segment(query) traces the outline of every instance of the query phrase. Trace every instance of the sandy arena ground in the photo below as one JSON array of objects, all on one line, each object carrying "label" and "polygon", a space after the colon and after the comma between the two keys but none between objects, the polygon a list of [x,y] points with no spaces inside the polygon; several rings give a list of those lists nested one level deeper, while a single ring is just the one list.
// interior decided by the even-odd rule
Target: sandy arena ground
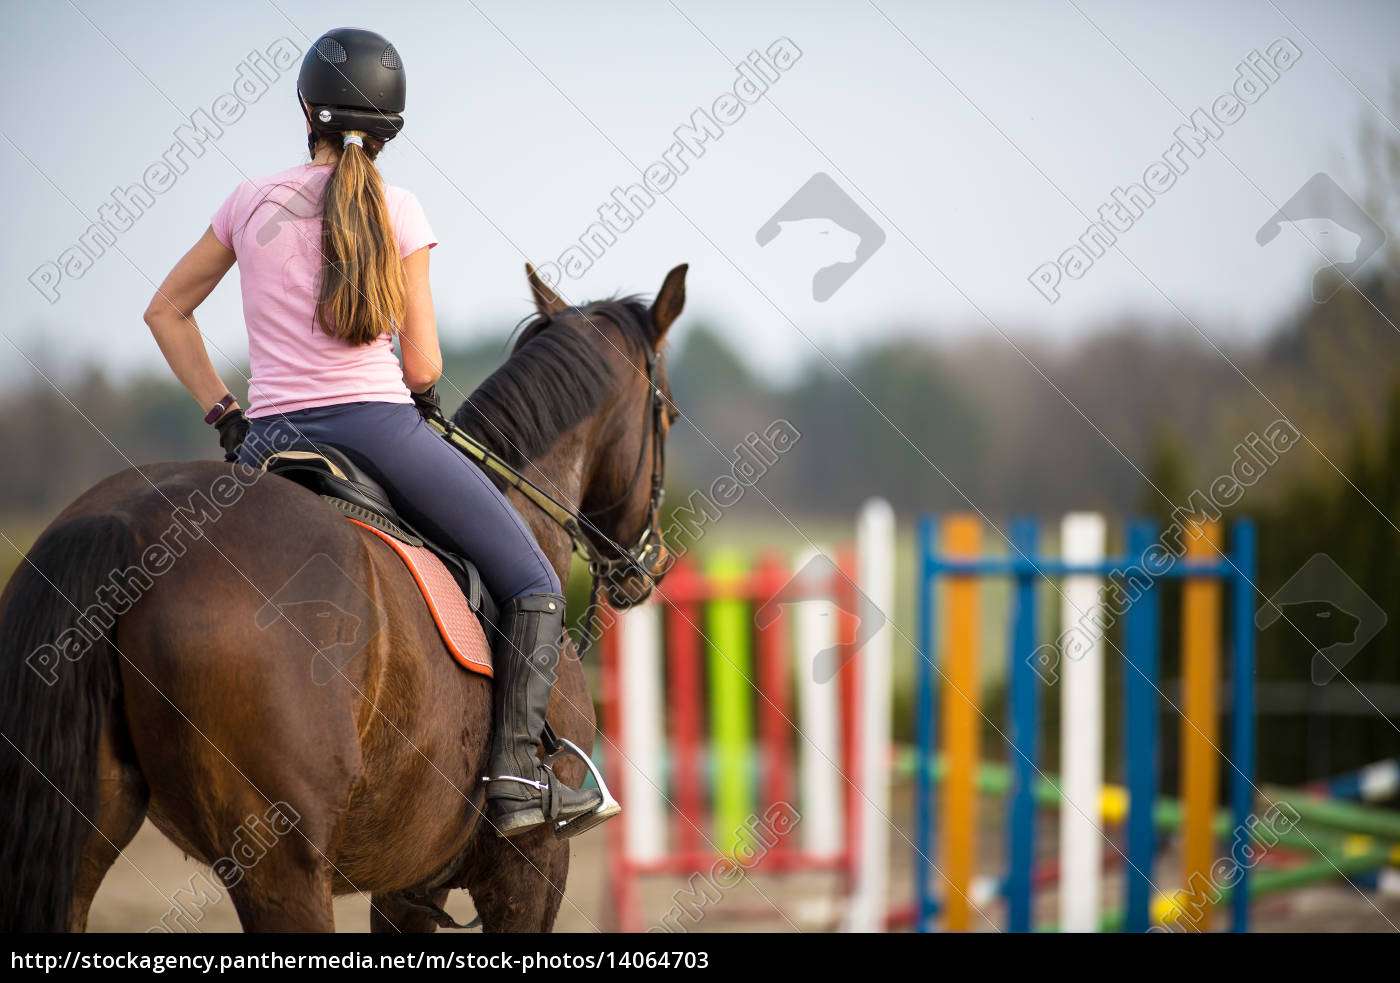
[{"label": "sandy arena ground", "polygon": [[[157,924],[170,907],[168,898],[202,868],[187,858],[148,823],[111,871],[94,901],[89,930],[97,932],[143,932]],[[837,903],[838,879],[833,875],[814,874],[786,876],[754,875],[725,894],[690,931],[828,931],[840,916]],[[1255,902],[1255,928],[1259,931],[1400,931],[1400,897],[1382,897],[1339,882]],[[556,929],[567,932],[611,931],[616,924],[605,881],[605,834],[596,829],[574,840],[570,874]],[[891,908],[906,907],[912,895],[912,847],[899,831],[891,835]],[[642,894],[648,919],[657,920],[672,907],[671,895],[686,885],[681,878],[650,879]],[[355,895],[336,900],[337,931],[367,932],[369,920],[369,898]],[[225,898],[206,907],[196,927],[201,932],[239,931],[239,923],[233,905]],[[475,914],[466,892],[454,892],[446,908],[460,922],[467,923]],[[911,829],[908,793],[896,795],[894,815],[898,831]],[[1048,924],[1054,920],[1054,891],[1048,891],[1038,905],[1038,917]],[[996,829],[988,828],[983,846],[983,857],[994,858],[1000,847]],[[1105,882],[1105,899],[1115,899],[1121,894],[1115,878]],[[1053,826],[1049,822],[1041,847],[1053,849]],[[993,920],[1003,917],[997,906],[990,909]],[[996,930],[987,920],[978,930]]]}]

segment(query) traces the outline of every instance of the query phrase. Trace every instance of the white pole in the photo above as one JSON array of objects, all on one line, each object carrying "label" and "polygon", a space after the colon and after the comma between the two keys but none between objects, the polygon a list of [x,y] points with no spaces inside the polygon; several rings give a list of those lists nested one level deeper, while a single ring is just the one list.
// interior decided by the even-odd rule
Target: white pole
[{"label": "white pole", "polygon": [[[839,706],[839,682],[835,679],[818,684],[813,674],[816,654],[835,644],[837,611],[833,602],[825,600],[797,602],[795,641],[800,741],[798,751],[801,827],[806,852],[817,857],[836,857],[842,852],[844,832],[842,758]],[[796,557],[796,569],[802,571],[819,553],[810,549]]]},{"label": "white pole", "polygon": [[630,859],[643,862],[662,859],[665,854],[665,779],[663,755],[665,744],[662,720],[661,651],[660,642],[661,622],[659,605],[647,603],[621,613],[620,675],[623,692],[620,744],[624,755],[622,797],[627,813],[625,850]]},{"label": "white pole", "polygon": [[[1060,813],[1059,921],[1064,932],[1097,932],[1100,906],[1103,840],[1100,819],[1103,766],[1103,652],[1101,591],[1104,582],[1099,575],[1079,574],[1065,577],[1063,585],[1061,636],[1068,639],[1060,654],[1062,726],[1061,763],[1063,790]],[[1102,516],[1094,513],[1070,513],[1061,521],[1061,553],[1069,563],[1097,563],[1104,557],[1106,525]]]},{"label": "white pole", "polygon": [[891,686],[892,620],[894,607],[895,519],[891,505],[878,497],[865,502],[857,522],[858,587],[869,601],[869,610],[857,611],[859,629],[879,623],[877,629],[859,651],[859,771],[855,778],[859,792],[856,806],[860,815],[860,835],[857,849],[855,886],[846,928],[855,932],[879,932],[884,930],[888,881],[890,789],[889,756],[891,728]]}]

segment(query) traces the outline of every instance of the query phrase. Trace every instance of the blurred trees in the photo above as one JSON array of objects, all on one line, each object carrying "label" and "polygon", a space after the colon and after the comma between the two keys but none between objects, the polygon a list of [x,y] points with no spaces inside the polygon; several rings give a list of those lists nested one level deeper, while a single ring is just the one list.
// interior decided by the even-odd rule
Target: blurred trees
[{"label": "blurred trees", "polygon": [[[1248,493],[1242,507],[1254,509],[1279,501],[1296,482],[1334,476],[1361,433],[1378,434],[1394,367],[1400,363],[1400,310],[1379,276],[1358,291],[1342,290],[1326,305],[1307,304],[1261,346],[1215,350],[1189,326],[1125,324],[1066,349],[1018,338],[1014,347],[998,340],[977,339],[943,344],[908,336],[876,341],[835,364],[800,348],[792,356],[803,366],[790,384],[775,383],[703,325],[693,327],[674,348],[669,364],[674,393],[684,418],[673,432],[669,479],[674,499],[726,472],[743,437],[785,418],[803,435],[794,449],[762,479],[762,492],[793,517],[847,517],[871,493],[887,495],[902,512],[976,507],[991,516],[1023,512],[1050,517],[1070,508],[1098,508],[1113,512],[1153,511],[1230,469],[1236,445],[1284,415],[1308,437]],[[153,375],[115,384],[95,369],[52,387],[40,377],[0,395],[0,457],[5,463],[0,515],[49,516],[99,478],[132,462],[216,456],[218,446],[187,396],[169,376]],[[448,352],[442,402],[452,408],[506,355],[506,338]],[[1166,440],[1178,445],[1172,488],[1153,493],[1148,482]],[[758,495],[746,497],[738,509],[755,517],[770,517],[773,508]]]},{"label": "blurred trees", "polygon": [[[1276,503],[1259,512],[1261,602],[1320,553],[1331,560],[1384,612],[1385,625],[1331,680],[1318,685],[1311,677],[1316,646],[1296,622],[1278,622],[1259,633],[1259,666],[1261,694],[1274,690],[1280,695],[1276,712],[1262,719],[1259,728],[1271,738],[1260,746],[1261,773],[1281,782],[1330,775],[1400,753],[1400,575],[1400,386],[1390,386],[1385,417],[1374,425],[1358,424],[1347,453],[1337,460],[1339,472],[1322,473],[1293,485]],[[1360,614],[1339,597],[1323,599],[1342,603],[1340,618]]]},{"label": "blurred trees", "polygon": [[[1286,782],[1400,753],[1395,707],[1400,694],[1400,660],[1394,656],[1400,612],[1400,309],[1390,266],[1319,305],[1305,303],[1260,345],[1213,346],[1188,325],[1125,323],[1070,347],[982,338],[939,344],[912,335],[875,341],[833,364],[799,346],[792,355],[802,367],[789,383],[777,383],[703,325],[693,326],[674,347],[669,363],[673,389],[684,418],[673,430],[668,480],[673,508],[726,472],[745,436],[784,418],[802,434],[798,443],[734,509],[782,529],[791,520],[848,520],[865,496],[882,493],[904,514],[976,508],[997,522],[1020,512],[1051,519],[1072,508],[1095,508],[1115,515],[1164,514],[1231,468],[1238,444],[1284,416],[1306,436],[1226,514],[1254,514],[1261,522],[1260,590],[1268,597],[1314,553],[1326,553],[1387,612],[1388,624],[1335,681],[1316,688],[1310,684],[1308,641],[1279,629],[1261,632],[1261,681],[1286,685],[1260,698],[1296,701],[1298,708],[1262,719],[1261,772]],[[114,383],[95,368],[52,386],[39,377],[0,396],[0,521],[23,540],[87,487],[131,462],[217,457],[218,443],[181,387],[163,374]],[[506,355],[506,338],[448,352],[442,400],[451,409]]]}]

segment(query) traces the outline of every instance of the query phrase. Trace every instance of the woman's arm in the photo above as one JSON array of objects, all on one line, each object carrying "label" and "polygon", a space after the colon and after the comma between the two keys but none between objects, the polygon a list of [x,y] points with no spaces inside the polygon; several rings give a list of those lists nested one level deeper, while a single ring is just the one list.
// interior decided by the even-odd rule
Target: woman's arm
[{"label": "woman's arm", "polygon": [[425,246],[410,254],[403,261],[406,280],[406,310],[403,324],[400,329],[400,343],[404,382],[413,393],[422,393],[432,387],[441,376],[442,361],[429,282],[429,247]]},{"label": "woman's arm", "polygon": [[207,297],[235,262],[235,253],[219,242],[211,229],[207,229],[200,240],[174,267],[148,306],[144,318],[174,374],[206,412],[229,391],[219,377],[210,359],[194,318],[194,311]]}]

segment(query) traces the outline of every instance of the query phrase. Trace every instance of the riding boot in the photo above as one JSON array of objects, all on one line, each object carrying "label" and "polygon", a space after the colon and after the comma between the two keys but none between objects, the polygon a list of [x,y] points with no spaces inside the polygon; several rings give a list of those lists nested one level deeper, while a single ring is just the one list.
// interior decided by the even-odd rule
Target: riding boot
[{"label": "riding boot", "polygon": [[533,594],[506,602],[498,626],[494,661],[494,696],[495,720],[486,779],[487,820],[502,836],[514,836],[547,823],[551,825],[589,813],[601,805],[604,799],[597,789],[575,789],[565,784],[536,755],[546,724],[546,712],[559,661],[564,627],[565,598],[555,594]]}]

